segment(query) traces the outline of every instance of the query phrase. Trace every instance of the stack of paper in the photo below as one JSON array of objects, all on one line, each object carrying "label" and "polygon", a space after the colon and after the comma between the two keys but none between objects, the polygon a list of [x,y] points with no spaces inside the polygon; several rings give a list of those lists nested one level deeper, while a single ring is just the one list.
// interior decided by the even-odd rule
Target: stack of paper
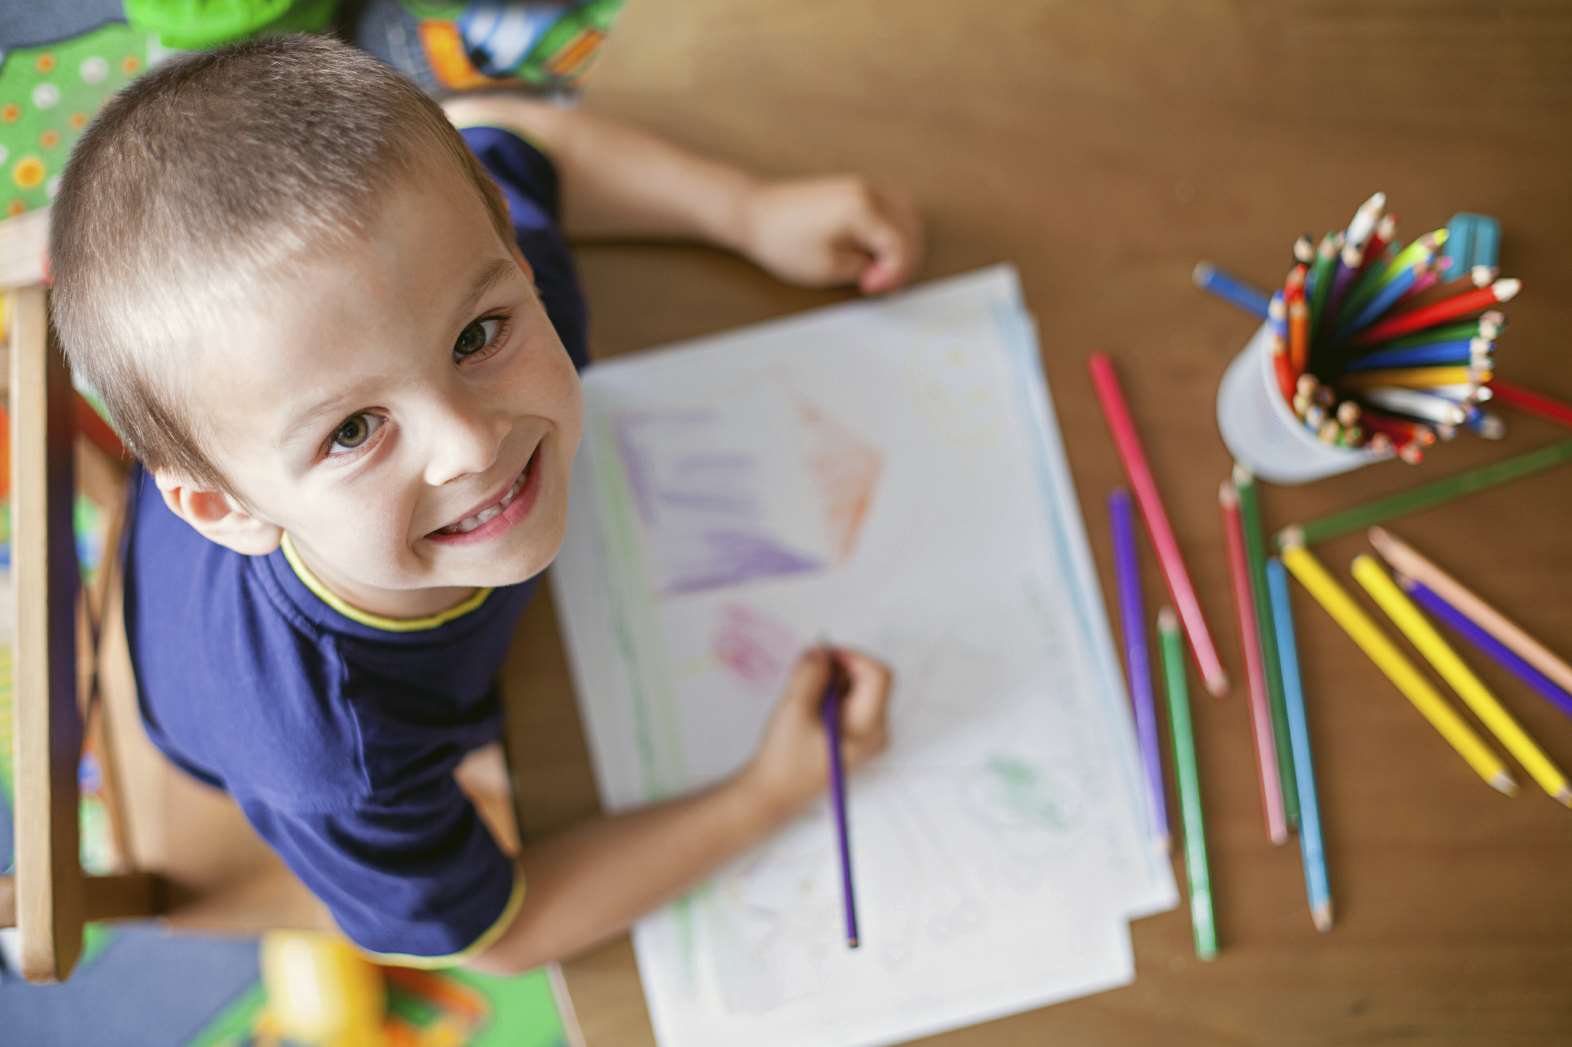
[{"label": "stack of paper", "polygon": [[612,810],[666,797],[733,773],[750,756],[797,652],[822,635],[881,657],[894,667],[890,750],[849,781],[850,823],[863,946],[844,945],[834,833],[826,802],[634,930],[635,948],[658,1039],[666,1045],[848,1045],[892,1042],[1124,984],[1134,977],[1127,920],[1176,904],[1169,860],[1151,844],[1131,717],[1028,314],[1012,267],[1000,266],[878,301],[858,302],[592,367],[585,377],[586,435],[575,473],[567,540],[553,572],[601,794]]}]

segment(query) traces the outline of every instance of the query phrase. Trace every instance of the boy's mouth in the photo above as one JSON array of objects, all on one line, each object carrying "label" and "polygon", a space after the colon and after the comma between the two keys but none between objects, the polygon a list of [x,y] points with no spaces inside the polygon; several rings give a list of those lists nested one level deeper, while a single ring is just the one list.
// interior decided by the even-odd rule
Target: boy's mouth
[{"label": "boy's mouth", "polygon": [[539,483],[536,462],[540,452],[539,444],[522,471],[504,492],[490,502],[452,523],[429,533],[426,537],[432,540],[448,542],[483,539],[502,532],[526,515],[534,502]]}]

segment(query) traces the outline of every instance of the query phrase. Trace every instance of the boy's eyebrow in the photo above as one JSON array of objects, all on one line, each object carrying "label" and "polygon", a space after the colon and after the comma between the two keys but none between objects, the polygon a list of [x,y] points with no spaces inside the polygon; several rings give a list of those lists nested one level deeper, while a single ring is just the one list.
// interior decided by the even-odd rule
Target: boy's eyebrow
[{"label": "boy's eyebrow", "polygon": [[[454,310],[454,326],[463,321],[490,289],[511,271],[518,270],[517,262],[511,258],[505,259],[494,258],[486,263],[477,271],[466,292]],[[299,430],[318,416],[338,409],[337,405],[344,398],[340,395],[335,395],[293,411],[279,432],[279,444],[288,443]]]}]

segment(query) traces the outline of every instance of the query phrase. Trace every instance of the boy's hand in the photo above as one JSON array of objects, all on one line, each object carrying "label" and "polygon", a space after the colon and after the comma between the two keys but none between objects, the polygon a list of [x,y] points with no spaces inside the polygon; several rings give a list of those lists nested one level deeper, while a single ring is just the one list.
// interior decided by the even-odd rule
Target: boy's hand
[{"label": "boy's hand", "polygon": [[857,175],[757,183],[746,192],[741,206],[740,248],[753,262],[786,281],[808,286],[832,286],[855,282],[864,294],[878,294],[898,288],[912,276],[920,262],[923,251],[921,221],[909,197],[896,191],[876,189]]},{"label": "boy's hand", "polygon": [[831,658],[835,658],[843,672],[845,688],[841,705],[842,754],[846,769],[854,769],[884,749],[887,743],[887,705],[891,676],[887,665],[848,649],[816,647],[801,654],[772,715],[759,749],[741,774],[740,781],[774,815],[785,818],[828,787],[828,743],[821,713],[824,694],[831,675]]}]

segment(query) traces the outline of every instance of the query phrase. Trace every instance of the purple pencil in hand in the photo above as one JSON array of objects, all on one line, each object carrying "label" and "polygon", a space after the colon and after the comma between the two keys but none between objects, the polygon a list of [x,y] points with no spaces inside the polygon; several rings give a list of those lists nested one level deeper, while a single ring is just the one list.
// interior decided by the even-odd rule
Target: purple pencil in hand
[{"label": "purple pencil in hand", "polygon": [[833,653],[825,650],[831,660],[831,672],[822,703],[822,715],[828,738],[831,799],[836,825],[848,948],[857,948],[860,942],[857,919],[850,850],[845,781],[841,742],[841,715],[845,686],[845,676]]},{"label": "purple pencil in hand", "polygon": [[1157,844],[1166,851],[1171,843],[1145,625],[1145,617],[1129,494],[1121,488],[1110,493],[1109,499],[1119,600],[1125,641],[1127,670],[1138,737],[1151,801],[1152,835]]}]

